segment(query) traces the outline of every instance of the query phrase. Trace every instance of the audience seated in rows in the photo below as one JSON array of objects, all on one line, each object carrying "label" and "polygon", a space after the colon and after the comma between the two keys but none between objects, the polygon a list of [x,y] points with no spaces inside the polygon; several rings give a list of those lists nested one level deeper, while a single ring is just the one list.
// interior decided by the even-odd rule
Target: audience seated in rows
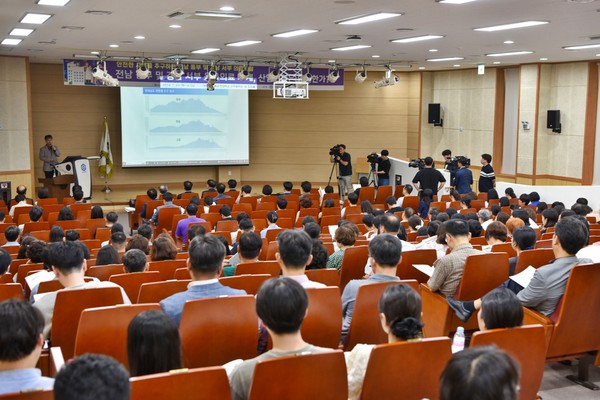
[{"label": "audience seated in rows", "polygon": [[[576,257],[577,252],[587,245],[589,235],[587,227],[578,219],[571,217],[564,217],[555,225],[555,234],[552,240],[552,248],[556,258],[551,263],[536,269],[532,278],[527,287],[522,287],[515,282],[510,280],[506,283],[507,287],[514,291],[523,306],[529,307],[547,316],[553,313],[566,288],[567,281],[573,265],[591,263],[591,259],[580,259]],[[447,302],[461,320],[467,321],[473,312],[481,308],[481,299],[470,301],[458,301],[448,295]]]}]

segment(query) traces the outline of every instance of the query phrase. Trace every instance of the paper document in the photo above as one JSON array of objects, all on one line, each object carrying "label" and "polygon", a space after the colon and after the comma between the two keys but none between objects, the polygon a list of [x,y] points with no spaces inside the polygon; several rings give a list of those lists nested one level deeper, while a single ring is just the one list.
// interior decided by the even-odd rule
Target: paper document
[{"label": "paper document", "polygon": [[51,271],[45,271],[45,270],[27,276],[26,275],[25,280],[30,289],[32,289],[36,287],[39,283],[52,280],[56,278],[56,275]]},{"label": "paper document", "polygon": [[532,279],[534,274],[536,270],[537,269],[531,266],[528,266],[527,268],[518,274],[509,277],[512,280],[523,287],[523,288],[527,287]]},{"label": "paper document", "polygon": [[126,206],[128,207],[124,207],[125,212],[132,213],[130,212],[135,212],[135,208],[134,207],[130,207]]},{"label": "paper document", "polygon": [[424,273],[430,277],[432,276],[434,271],[434,268],[435,267],[424,264],[413,264],[413,267],[418,270]]}]

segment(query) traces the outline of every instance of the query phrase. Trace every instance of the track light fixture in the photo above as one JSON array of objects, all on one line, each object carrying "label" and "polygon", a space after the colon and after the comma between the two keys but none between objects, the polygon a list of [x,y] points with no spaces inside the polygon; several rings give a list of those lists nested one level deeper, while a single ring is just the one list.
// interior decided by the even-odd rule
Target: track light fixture
[{"label": "track light fixture", "polygon": [[333,67],[335,68],[331,70],[330,71],[327,76],[327,81],[330,83],[335,83],[339,78],[339,72],[337,69],[337,67]]},{"label": "track light fixture", "polygon": [[102,60],[98,62],[96,66],[92,70],[92,76],[96,79],[101,81],[104,85],[109,86],[119,86],[119,81],[108,73],[106,67],[106,62]]},{"label": "track light fixture", "polygon": [[278,80],[279,76],[279,70],[277,69],[271,69],[267,76],[267,81],[271,83],[275,82]]},{"label": "track light fixture", "polygon": [[357,73],[355,77],[355,81],[360,84],[361,83],[363,83],[367,78],[367,74],[365,66],[363,64],[363,70]]},{"label": "track light fixture", "polygon": [[246,63],[246,65],[240,69],[239,73],[238,71],[237,79],[241,81],[245,81],[246,80],[249,78],[249,63]]},{"label": "track light fixture", "polygon": [[312,81],[313,75],[310,71],[310,63],[307,63],[306,66],[306,73],[302,76],[302,80],[309,83]]},{"label": "track light fixture", "polygon": [[138,79],[144,79],[144,80],[149,78],[151,74],[151,70],[149,68],[146,64],[146,60],[145,58],[142,62],[137,64],[136,73],[137,80]]},{"label": "track light fixture", "polygon": [[181,67],[180,64],[180,60],[179,58],[175,58],[176,64],[174,68],[169,72],[169,76],[176,80],[179,80],[185,73]]},{"label": "track light fixture", "polygon": [[214,91],[214,87],[216,82],[218,79],[218,74],[216,70],[214,68],[214,64],[211,64],[211,69],[207,72],[206,76],[207,84],[207,90],[210,91]]}]

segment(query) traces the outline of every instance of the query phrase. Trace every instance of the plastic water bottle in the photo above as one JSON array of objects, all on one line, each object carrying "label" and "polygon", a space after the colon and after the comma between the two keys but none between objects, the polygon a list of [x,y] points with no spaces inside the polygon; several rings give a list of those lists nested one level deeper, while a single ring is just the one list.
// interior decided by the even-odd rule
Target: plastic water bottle
[{"label": "plastic water bottle", "polygon": [[452,353],[455,353],[464,349],[465,343],[465,339],[464,328],[460,326],[459,326],[453,338],[452,345]]}]

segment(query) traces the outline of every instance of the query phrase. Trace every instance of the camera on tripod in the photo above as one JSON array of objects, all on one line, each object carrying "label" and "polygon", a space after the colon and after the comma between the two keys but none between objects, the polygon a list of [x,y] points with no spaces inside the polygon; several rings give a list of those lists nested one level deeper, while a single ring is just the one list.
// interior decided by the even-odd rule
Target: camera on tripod
[{"label": "camera on tripod", "polygon": [[368,155],[367,156],[367,161],[371,164],[375,164],[379,162],[381,162],[381,160],[377,153],[374,152]]},{"label": "camera on tripod", "polygon": [[425,159],[423,158],[417,158],[419,159],[414,159],[412,160],[408,163],[409,167],[414,168],[424,169],[425,167]]},{"label": "camera on tripod", "polygon": [[448,163],[447,161],[447,168],[449,169],[453,168],[455,170],[459,169],[458,164],[459,159],[464,166],[468,167],[470,166],[470,162],[471,160],[465,156],[457,156],[452,158]]},{"label": "camera on tripod", "polygon": [[331,148],[330,147],[329,154],[331,156],[336,157],[340,156],[341,158],[341,150],[342,146],[340,144],[336,144],[336,145]]}]

